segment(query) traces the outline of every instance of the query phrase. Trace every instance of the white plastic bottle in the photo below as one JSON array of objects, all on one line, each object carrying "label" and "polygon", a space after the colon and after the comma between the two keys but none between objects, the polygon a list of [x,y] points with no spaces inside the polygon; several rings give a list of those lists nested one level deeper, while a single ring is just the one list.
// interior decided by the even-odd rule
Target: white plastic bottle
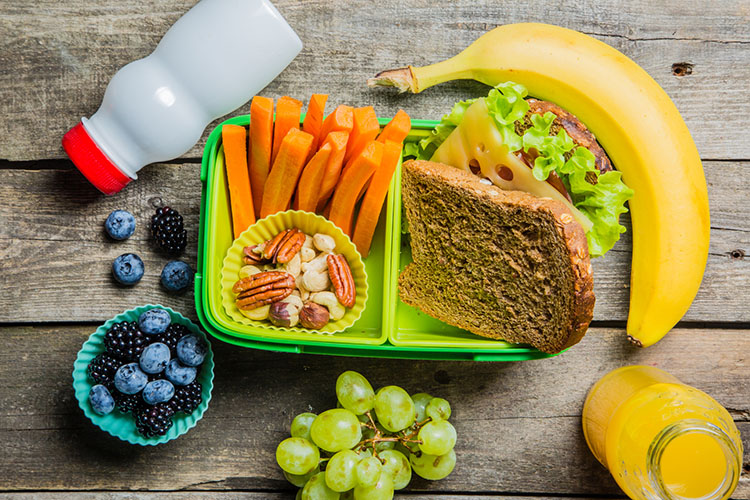
[{"label": "white plastic bottle", "polygon": [[90,119],[84,118],[63,137],[62,144],[68,156],[93,185],[106,194],[115,194],[137,176],[137,172],[146,164],[175,158],[185,153],[199,140],[207,124],[244,104],[278,75],[303,48],[300,39],[268,0],[202,0],[176,22],[166,33],[152,54],[125,66],[116,73],[107,87],[101,106]]}]

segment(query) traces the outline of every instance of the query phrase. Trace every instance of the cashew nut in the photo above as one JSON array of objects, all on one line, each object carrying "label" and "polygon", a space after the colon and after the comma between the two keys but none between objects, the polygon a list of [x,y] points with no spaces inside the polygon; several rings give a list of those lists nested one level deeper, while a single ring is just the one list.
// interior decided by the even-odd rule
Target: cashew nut
[{"label": "cashew nut", "polygon": [[241,268],[238,274],[239,274],[239,279],[241,279],[260,273],[261,271],[258,267],[251,265],[246,265]]},{"label": "cashew nut", "polygon": [[302,264],[310,261],[314,259],[316,255],[316,251],[312,248],[307,248],[303,247],[300,251],[299,253],[301,260]]},{"label": "cashew nut", "polygon": [[296,278],[300,274],[301,270],[301,257],[298,251],[290,261],[282,266],[284,270]]},{"label": "cashew nut", "polygon": [[270,305],[266,305],[255,309],[247,310],[240,309],[240,312],[249,319],[259,321],[266,320],[269,316],[270,309]]},{"label": "cashew nut", "polygon": [[302,300],[305,301],[309,298],[310,292],[305,288],[303,283],[302,274],[300,274],[296,279],[295,285],[296,289],[293,293],[297,292]]},{"label": "cashew nut", "polygon": [[316,269],[308,269],[302,276],[302,285],[308,290],[312,292],[319,292],[328,289],[331,284],[327,269],[318,272]]},{"label": "cashew nut", "polygon": [[334,240],[331,236],[321,233],[316,233],[313,237],[315,247],[320,251],[326,253],[330,253],[334,251],[336,245]]},{"label": "cashew nut", "polygon": [[315,272],[320,272],[327,271],[328,266],[327,261],[327,254],[321,254],[309,262],[303,264],[301,267],[302,272],[306,273],[310,271]]},{"label": "cashew nut", "polygon": [[325,291],[324,291],[311,294],[310,299],[311,300],[316,303],[325,306],[329,311],[331,320],[336,321],[342,318],[346,311],[345,307],[341,304],[339,302],[336,296],[333,292]]}]

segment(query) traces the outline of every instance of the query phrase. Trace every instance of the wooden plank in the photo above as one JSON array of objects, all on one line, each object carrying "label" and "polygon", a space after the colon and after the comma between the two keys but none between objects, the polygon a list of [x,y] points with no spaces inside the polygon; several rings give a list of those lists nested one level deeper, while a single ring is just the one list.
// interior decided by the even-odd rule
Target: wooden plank
[{"label": "wooden plank", "polygon": [[[86,500],[90,499],[101,500],[201,500],[205,499],[214,500],[290,500],[292,497],[290,493],[252,492],[215,492],[207,493],[191,491],[178,493],[162,492],[78,492],[70,493],[60,492],[8,493],[4,494],[0,493],[0,500]],[[429,495],[396,493],[395,499],[424,500],[542,500],[554,498],[554,500],[597,500],[597,497],[572,497],[556,496],[552,497],[538,496],[474,495],[458,495],[433,493]],[[626,497],[615,497],[607,496],[608,500]]]},{"label": "wooden plank", "polygon": [[[213,398],[203,419],[185,436],[155,448],[134,447],[110,437],[86,420],[73,397],[69,376],[76,352],[91,330],[88,326],[65,327],[0,327],[0,338],[13,349],[0,349],[0,433],[4,459],[0,463],[0,490],[61,490],[88,491],[132,489],[281,491],[287,487],[274,461],[274,446],[287,435],[289,422],[300,411],[322,411],[335,405],[334,380],[341,371],[354,368],[367,376],[375,387],[395,383],[411,392],[424,391],[450,400],[458,435],[456,472],[439,483],[414,479],[410,491],[453,493],[511,492],[520,495],[620,495],[614,482],[588,451],[580,429],[580,410],[588,388],[607,371],[626,364],[645,364],[665,368],[683,381],[709,393],[732,412],[745,439],[745,465],[750,466],[750,373],[746,354],[750,349],[750,330],[677,330],[654,347],[639,350],[628,345],[621,329],[593,329],[578,346],[557,357],[541,361],[514,363],[429,362],[290,355],[240,349],[214,340],[213,345],[217,365]],[[745,475],[733,499],[750,499],[750,480]]]},{"label": "wooden plank", "polygon": [[[450,57],[497,24],[530,21],[551,22],[588,33],[618,48],[645,68],[669,93],[687,121],[704,159],[750,159],[750,142],[738,140],[732,131],[745,129],[744,117],[750,112],[750,94],[745,92],[750,73],[750,15],[743,0],[685,2],[681,0],[620,2],[611,0],[549,4],[543,0],[504,2],[461,0],[447,4],[425,2],[322,0],[305,1],[285,0],[274,2],[306,44],[300,56],[262,93],[269,96],[291,95],[304,100],[314,91],[330,93],[330,103],[372,104],[381,116],[393,115],[401,106],[415,118],[437,119],[457,100],[485,94],[487,88],[475,83],[446,84],[417,97],[398,96],[391,92],[368,90],[363,81],[381,69],[408,64],[426,64]],[[90,116],[98,107],[108,81],[120,67],[151,52],[167,28],[196,2],[192,0],[172,0],[145,5],[140,2],[74,1],[69,2],[9,0],[0,6],[0,64],[13,70],[0,73],[0,159],[31,160],[64,157],[59,141],[64,132],[83,116]],[[678,78],[672,72],[673,63],[692,63],[692,74]],[[199,158],[205,136],[186,156]]]},{"label": "wooden plank", "polygon": [[[185,218],[189,242],[185,260],[195,268],[200,197],[199,164],[151,166],[143,171],[140,179],[112,198],[99,195],[77,172],[70,170],[46,170],[0,169],[0,286],[5,292],[0,295],[0,322],[69,321],[102,321],[124,310],[146,303],[162,303],[193,315],[193,293],[167,294],[159,285],[159,275],[168,258],[155,250],[150,241],[149,225],[154,202],[160,200],[177,208]],[[750,208],[746,203],[746,195],[750,190],[749,162],[705,162],[713,218],[711,252],[703,285],[684,321],[750,322],[750,312],[746,299],[750,294],[750,258],[731,258],[733,250],[750,254]],[[595,320],[622,321],[627,317],[630,258],[630,233],[604,258],[594,260],[596,301]],[[124,252],[135,252],[145,260],[146,274],[142,282],[131,288],[118,287],[111,277],[111,261]],[[119,208],[129,209],[137,218],[136,233],[126,242],[111,242],[103,232],[103,223],[110,211]]]},{"label": "wooden plank", "polygon": [[[214,500],[291,500],[291,493],[251,492],[214,492],[208,493],[192,491],[179,493],[161,492],[78,492],[70,493],[60,492],[8,493],[4,494],[0,493],[0,500],[86,500],[90,499],[101,500],[201,500],[205,499]],[[552,497],[538,496],[472,495],[457,495],[432,493],[428,495],[397,493],[395,497],[412,500],[543,500],[553,498],[557,500],[596,500],[598,497],[572,497],[556,496]],[[624,498],[607,496],[606,499]]]}]

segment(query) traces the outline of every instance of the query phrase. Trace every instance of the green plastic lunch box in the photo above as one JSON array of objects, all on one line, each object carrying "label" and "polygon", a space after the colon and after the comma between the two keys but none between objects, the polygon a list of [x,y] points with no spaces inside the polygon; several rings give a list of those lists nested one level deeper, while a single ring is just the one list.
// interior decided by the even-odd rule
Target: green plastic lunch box
[{"label": "green plastic lunch box", "polygon": [[[372,244],[370,254],[364,261],[368,282],[368,300],[362,315],[354,325],[341,333],[326,335],[313,332],[289,332],[288,336],[280,336],[272,330],[240,324],[229,317],[221,303],[221,270],[224,258],[233,241],[223,150],[221,143],[221,129],[224,124],[249,125],[249,114],[226,120],[212,131],[204,150],[200,176],[202,187],[197,270],[194,284],[197,315],[204,329],[213,337],[232,344],[251,348],[282,352],[386,358],[493,361],[517,361],[553,357],[527,345],[519,345],[483,338],[434,319],[400,301],[397,283],[399,272],[412,260],[407,235],[402,235],[401,223],[400,164],[396,171]],[[439,122],[414,119],[411,132],[406,141],[416,141],[428,134]],[[380,118],[381,126],[390,120]]]}]

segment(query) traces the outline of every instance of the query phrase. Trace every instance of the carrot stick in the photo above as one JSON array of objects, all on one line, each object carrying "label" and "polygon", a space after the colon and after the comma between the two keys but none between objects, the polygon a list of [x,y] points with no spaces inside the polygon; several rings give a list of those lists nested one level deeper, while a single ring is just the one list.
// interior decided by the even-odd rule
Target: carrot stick
[{"label": "carrot stick", "polygon": [[328,95],[326,94],[313,94],[310,99],[305,117],[302,126],[302,130],[314,136],[313,144],[308,162],[319,148],[322,142],[325,137],[321,137],[321,132],[323,121],[324,110]]},{"label": "carrot stick", "polygon": [[388,140],[400,143],[406,138],[411,129],[411,121],[409,115],[401,109],[396,114],[383,129],[377,137],[378,142],[386,143]]},{"label": "carrot stick", "polygon": [[339,180],[344,157],[349,136],[349,133],[345,131],[336,131],[328,134],[323,144],[330,143],[332,148],[331,154],[328,160],[318,196],[316,211],[320,212],[331,197],[338,181]]},{"label": "carrot stick", "polygon": [[326,117],[323,123],[320,138],[326,138],[331,132],[344,131],[350,133],[353,127],[353,108],[345,105],[339,105],[331,114]]},{"label": "carrot stick", "polygon": [[402,152],[402,143],[388,140],[384,144],[383,152],[380,164],[371,179],[361,204],[353,234],[352,240],[363,257],[368,257],[373,237],[391,181]]},{"label": "carrot stick", "polygon": [[252,100],[250,112],[251,116],[250,131],[249,168],[253,202],[256,217],[260,217],[260,210],[264,187],[270,168],[273,143],[273,100],[265,97],[255,96]]},{"label": "carrot stick", "polygon": [[343,173],[332,198],[331,209],[329,219],[347,234],[352,235],[352,225],[355,206],[362,188],[369,180],[381,162],[384,145],[375,141],[370,141],[359,155],[355,157],[349,170]]},{"label": "carrot stick", "polygon": [[354,109],[353,114],[353,126],[344,161],[347,165],[352,158],[358,155],[364,148],[368,142],[375,139],[380,129],[380,127],[373,106],[367,106]]},{"label": "carrot stick", "polygon": [[313,136],[298,129],[292,127],[283,139],[276,159],[267,178],[261,206],[261,217],[265,217],[274,213],[288,209],[299,178],[305,164],[306,159],[312,144]]},{"label": "carrot stick", "polygon": [[282,142],[289,130],[294,129],[299,129],[301,109],[302,103],[295,99],[283,95],[278,101],[276,108],[276,113],[273,136],[273,147],[271,160],[271,164],[274,164]]},{"label": "carrot stick", "polygon": [[244,127],[236,125],[223,125],[222,130],[222,140],[224,148],[225,165],[229,190],[233,232],[235,239],[251,225],[256,222],[247,163],[247,157],[246,142],[247,132]]},{"label": "carrot stick", "polygon": [[332,146],[330,142],[327,142],[315,153],[302,172],[297,188],[294,208],[300,210],[311,212],[315,212],[320,192],[320,188],[329,158],[332,151]]}]

